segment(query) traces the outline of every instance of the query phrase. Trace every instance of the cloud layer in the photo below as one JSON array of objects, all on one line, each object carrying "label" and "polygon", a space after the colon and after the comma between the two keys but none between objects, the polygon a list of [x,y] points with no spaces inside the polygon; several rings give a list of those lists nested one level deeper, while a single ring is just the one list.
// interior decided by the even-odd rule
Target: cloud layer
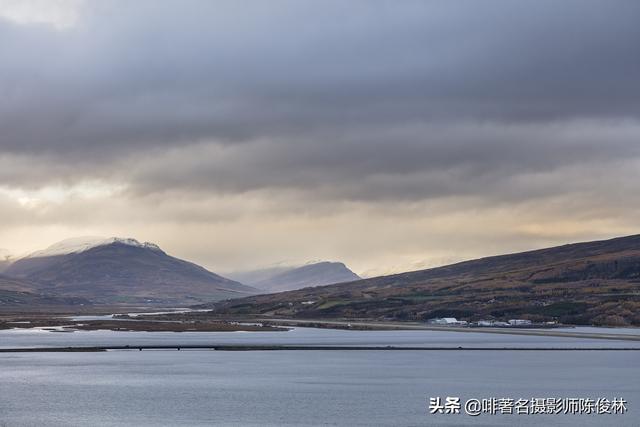
[{"label": "cloud layer", "polygon": [[640,144],[640,26],[640,5],[634,1],[539,1],[533,2],[477,1],[308,1],[242,2],[111,0],[92,2],[61,0],[43,5],[3,1],[0,24],[0,246],[29,250],[70,234],[130,234],[161,243],[170,250],[221,270],[322,258],[341,258],[361,272],[377,273],[560,242],[638,231]]}]

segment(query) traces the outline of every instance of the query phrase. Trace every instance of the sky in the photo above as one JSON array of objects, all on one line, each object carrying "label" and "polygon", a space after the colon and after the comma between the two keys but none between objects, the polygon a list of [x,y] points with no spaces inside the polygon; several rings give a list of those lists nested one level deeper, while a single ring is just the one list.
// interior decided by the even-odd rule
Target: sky
[{"label": "sky", "polygon": [[37,250],[65,238],[88,235],[132,237],[156,243],[172,255],[191,260],[219,273],[322,260],[342,261],[360,275],[371,276],[424,268],[472,258],[640,232],[640,3],[635,0],[438,1],[324,0],[223,1],[191,0],[0,0],[0,246],[17,255]]}]

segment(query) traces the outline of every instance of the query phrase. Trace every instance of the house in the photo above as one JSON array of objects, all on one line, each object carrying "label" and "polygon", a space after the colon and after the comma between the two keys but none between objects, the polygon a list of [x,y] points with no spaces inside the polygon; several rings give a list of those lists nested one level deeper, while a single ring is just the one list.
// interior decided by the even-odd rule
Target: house
[{"label": "house", "polygon": [[451,317],[446,317],[448,318],[437,318],[429,319],[426,323],[438,325],[453,326],[463,326],[467,325],[467,321],[460,321],[455,318]]},{"label": "house", "polygon": [[521,319],[512,319],[508,321],[508,322],[510,326],[525,326],[532,325],[532,321],[531,320]]},{"label": "house", "polygon": [[501,321],[495,321],[493,324],[493,326],[501,327],[510,326],[509,323]]},{"label": "house", "polygon": [[494,321],[490,320],[481,320],[477,322],[477,326],[482,327],[489,327],[494,326]]}]

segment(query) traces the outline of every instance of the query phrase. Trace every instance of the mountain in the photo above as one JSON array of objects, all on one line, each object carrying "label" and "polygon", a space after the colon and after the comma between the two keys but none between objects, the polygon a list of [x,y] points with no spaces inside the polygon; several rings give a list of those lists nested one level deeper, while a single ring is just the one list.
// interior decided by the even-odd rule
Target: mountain
[{"label": "mountain", "polygon": [[0,290],[4,291],[19,292],[34,292],[37,286],[32,283],[29,283],[28,281],[6,276],[4,274],[0,274]]},{"label": "mountain", "polygon": [[309,264],[299,267],[277,267],[269,269],[240,273],[233,277],[249,285],[269,293],[293,290],[309,287],[352,281],[360,279],[360,277],[347,268],[344,263],[336,262],[319,262],[317,263]]},{"label": "mountain", "polygon": [[120,303],[190,304],[250,295],[259,292],[253,288],[215,274],[195,264],[168,255],[155,244],[141,243],[134,239],[112,238],[108,239],[92,238],[76,238],[55,244],[45,250],[36,252],[11,264],[3,274],[20,279],[25,279],[34,284],[37,292],[49,295],[83,297],[97,302]]},{"label": "mountain", "polygon": [[89,305],[89,301],[79,298],[71,297],[67,298],[61,297],[46,296],[29,292],[21,292],[2,289],[0,282],[0,313],[4,313],[8,311],[28,309],[29,311],[35,308],[54,307],[62,307],[69,308],[80,305]]},{"label": "mountain", "polygon": [[88,306],[90,302],[80,298],[69,297],[69,298],[49,296],[36,293],[34,290],[37,287],[32,283],[22,280],[0,275],[0,314],[15,311],[19,311],[50,308],[63,309],[70,309],[79,305]]},{"label": "mountain", "polygon": [[225,276],[231,279],[247,285],[253,286],[257,283],[270,279],[279,274],[295,269],[296,267],[279,265],[277,266],[253,270],[237,271],[226,273]]},{"label": "mountain", "polygon": [[25,292],[10,291],[2,289],[0,283],[0,314],[4,314],[17,311],[21,312],[37,310],[48,310],[52,309],[65,310],[73,310],[79,306],[89,306],[90,302],[85,299],[74,297],[57,297]]},{"label": "mountain", "polygon": [[405,320],[421,320],[437,317],[459,317],[467,320],[525,318],[537,321],[557,320],[565,323],[611,325],[640,325],[640,234],[603,241],[579,243],[521,253],[489,257],[441,267],[326,286],[252,297],[213,305],[220,314],[254,314],[308,318],[371,318]]}]

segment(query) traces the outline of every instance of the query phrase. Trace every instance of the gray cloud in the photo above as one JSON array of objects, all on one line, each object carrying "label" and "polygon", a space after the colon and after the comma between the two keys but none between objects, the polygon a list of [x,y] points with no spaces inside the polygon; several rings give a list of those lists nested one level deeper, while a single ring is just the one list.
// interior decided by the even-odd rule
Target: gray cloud
[{"label": "gray cloud", "polygon": [[[321,143],[305,140],[269,140],[230,146],[202,144],[165,152],[149,159],[135,158],[130,166],[132,191],[143,194],[170,189],[187,189],[191,191],[231,193],[271,189],[309,190],[315,199],[382,200],[414,200],[461,195],[484,195],[488,202],[504,199],[517,200],[565,191],[569,185],[585,186],[588,180],[579,180],[574,183],[564,181],[558,169],[581,167],[586,170],[595,165],[611,165],[640,156],[640,147],[632,143],[640,132],[640,124],[633,122],[578,121],[567,123],[509,125],[462,123],[410,126],[392,129],[376,126]],[[544,187],[529,185],[521,177],[533,174],[549,174],[559,180]],[[635,163],[621,168],[629,173],[635,174]]]},{"label": "gray cloud", "polygon": [[640,69],[638,16],[640,9],[636,2],[618,2],[614,8],[607,1],[534,2],[404,2],[400,5],[387,2],[273,2],[269,7],[225,2],[107,2],[86,5],[81,23],[71,31],[0,24],[3,102],[0,108],[4,150],[97,151],[110,153],[164,144],[175,145],[207,138],[222,142],[303,136],[311,132],[320,133],[315,143],[322,143],[322,133],[381,123],[392,125],[445,119],[512,120],[551,120],[580,117],[638,117],[639,88],[635,81]]}]

